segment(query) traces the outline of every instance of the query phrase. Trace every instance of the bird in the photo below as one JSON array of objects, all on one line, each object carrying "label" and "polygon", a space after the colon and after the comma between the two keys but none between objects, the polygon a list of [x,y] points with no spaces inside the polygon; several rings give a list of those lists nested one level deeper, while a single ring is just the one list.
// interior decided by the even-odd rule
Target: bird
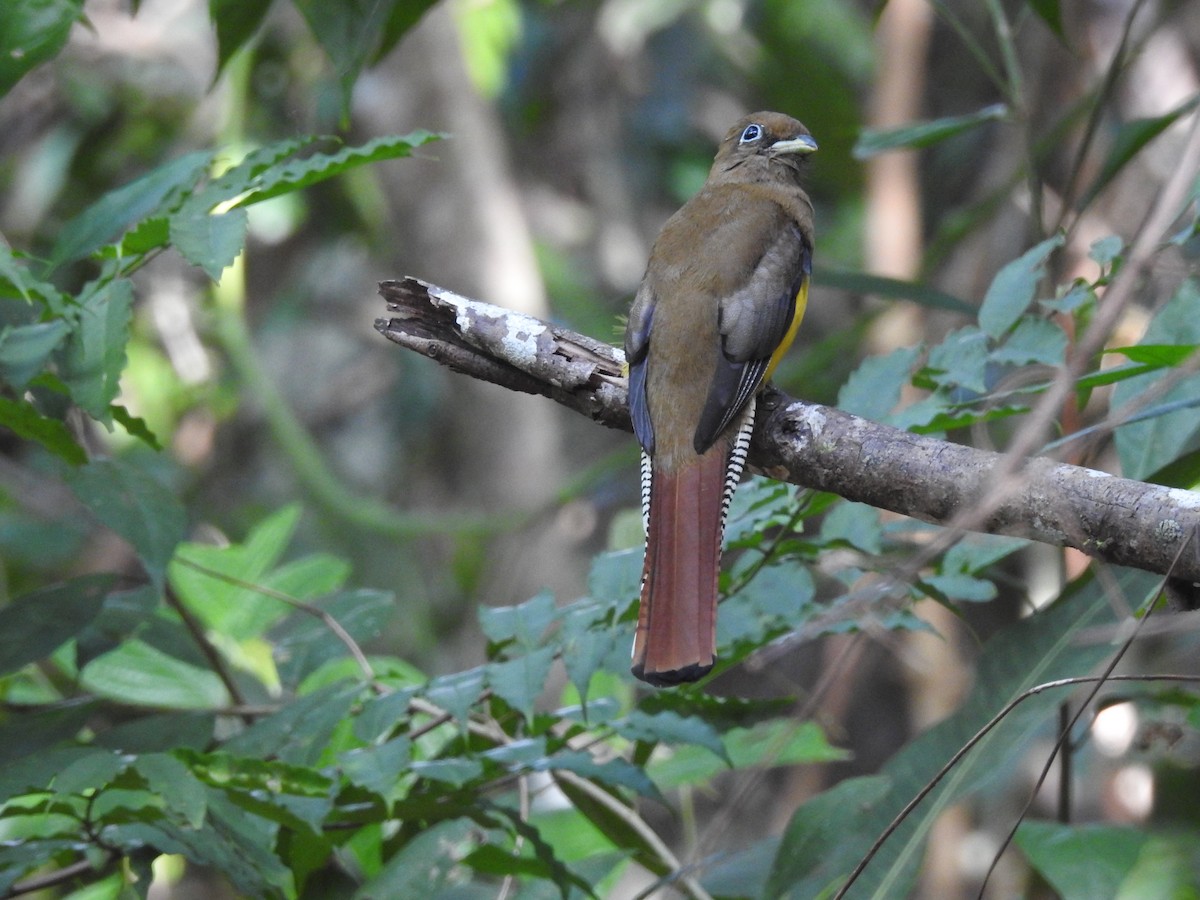
[{"label": "bird", "polygon": [[722,539],[731,499],[744,468],[753,426],[757,393],[794,339],[806,306],[814,246],[814,208],[802,185],[802,175],[817,143],[803,123],[780,112],[759,112],[741,118],[723,137],[704,186],[667,221],[655,240],[642,281],[630,308],[624,341],[631,420],[641,451],[641,495],[646,544],[631,670],[636,677],[658,688],[696,681],[708,673],[716,662],[716,611]]}]

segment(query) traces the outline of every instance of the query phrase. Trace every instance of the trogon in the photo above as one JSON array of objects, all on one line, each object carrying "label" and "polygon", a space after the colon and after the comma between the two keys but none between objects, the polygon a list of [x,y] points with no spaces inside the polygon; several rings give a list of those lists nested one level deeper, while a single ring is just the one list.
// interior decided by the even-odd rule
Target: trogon
[{"label": "trogon", "polygon": [[654,244],[643,279],[630,311],[624,346],[629,370],[629,403],[634,430],[642,449],[642,507],[647,539],[632,671],[641,680],[660,686],[695,681],[714,666],[718,576],[725,519],[745,462],[753,425],[756,394],[792,342],[805,309],[813,251],[813,207],[800,182],[806,160],[818,147],[806,127],[779,112],[760,112],[741,119],[723,138],[704,187],[667,221]]}]

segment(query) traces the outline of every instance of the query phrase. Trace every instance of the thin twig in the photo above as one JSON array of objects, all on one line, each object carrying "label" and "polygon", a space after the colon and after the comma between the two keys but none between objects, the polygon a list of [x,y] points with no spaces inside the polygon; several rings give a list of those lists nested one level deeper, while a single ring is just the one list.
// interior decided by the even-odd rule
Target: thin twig
[{"label": "thin twig", "polygon": [[[228,692],[235,706],[241,707],[246,705],[246,701],[222,655],[208,638],[203,625],[176,593],[168,582],[164,591],[166,603],[178,613],[186,629]],[[248,724],[252,721],[251,717],[243,715],[241,719]]]},{"label": "thin twig", "polygon": [[255,592],[279,601],[320,620],[347,649],[367,681],[379,688],[375,683],[376,675],[367,657],[357,642],[332,615],[320,607],[275,589],[238,578],[208,567],[178,554],[175,561],[201,573],[235,586]]}]

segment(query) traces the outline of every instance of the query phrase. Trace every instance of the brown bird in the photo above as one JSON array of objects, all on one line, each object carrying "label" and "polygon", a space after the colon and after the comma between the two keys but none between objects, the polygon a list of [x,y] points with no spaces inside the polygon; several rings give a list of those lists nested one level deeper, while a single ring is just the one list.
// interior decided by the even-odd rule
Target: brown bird
[{"label": "brown bird", "polygon": [[714,666],[718,577],[724,525],[732,495],[743,470],[752,431],[756,393],[793,340],[805,308],[813,248],[813,208],[800,183],[806,157],[818,147],[803,124],[781,113],[761,112],[743,118],[724,136],[703,189],[668,220],[655,242],[641,286],[631,308],[624,346],[629,369],[629,403],[635,432],[642,448],[642,501],[647,540],[632,671],[639,678],[659,687],[697,680]]}]

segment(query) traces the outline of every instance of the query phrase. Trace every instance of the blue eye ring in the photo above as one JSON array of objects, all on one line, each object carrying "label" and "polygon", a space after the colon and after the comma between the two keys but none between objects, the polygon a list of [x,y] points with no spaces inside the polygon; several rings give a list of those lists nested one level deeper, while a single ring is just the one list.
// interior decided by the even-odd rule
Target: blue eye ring
[{"label": "blue eye ring", "polygon": [[744,144],[756,141],[762,137],[763,131],[763,127],[755,122],[746,126],[741,135],[739,143]]}]

